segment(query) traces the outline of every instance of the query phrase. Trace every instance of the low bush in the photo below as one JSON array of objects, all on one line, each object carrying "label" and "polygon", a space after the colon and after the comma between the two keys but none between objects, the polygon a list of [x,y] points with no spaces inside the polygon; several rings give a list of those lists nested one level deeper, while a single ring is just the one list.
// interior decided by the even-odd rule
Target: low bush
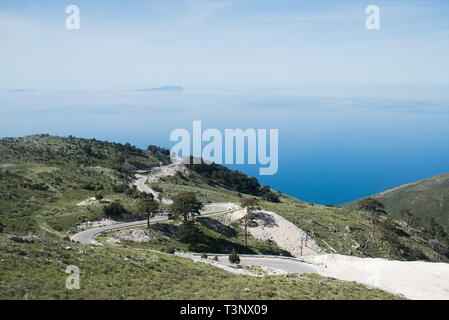
[{"label": "low bush", "polygon": [[237,252],[233,249],[229,255],[229,262],[235,264],[239,264],[240,262],[240,258]]}]

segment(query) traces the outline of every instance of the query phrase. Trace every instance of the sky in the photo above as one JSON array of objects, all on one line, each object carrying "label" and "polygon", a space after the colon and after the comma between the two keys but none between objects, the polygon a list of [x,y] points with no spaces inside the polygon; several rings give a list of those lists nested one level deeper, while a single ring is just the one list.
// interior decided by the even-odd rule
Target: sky
[{"label": "sky", "polygon": [[[0,0],[0,89],[71,90],[124,90],[164,85],[201,86],[381,86],[442,87],[449,86],[449,0],[403,1],[389,0],[349,1],[320,0],[316,1],[284,0],[275,1],[257,0],[145,0],[94,0],[55,1],[51,0]],[[65,27],[66,7],[73,4],[80,8],[80,30],[69,30]],[[380,9],[380,30],[367,30],[365,7],[376,4]]]},{"label": "sky", "polygon": [[[262,183],[309,201],[335,204],[369,195],[392,187],[448,171],[448,148],[440,147],[447,145],[449,108],[449,0],[307,0],[45,0],[0,0],[0,136],[19,136],[40,133],[91,138],[130,143],[143,147],[154,144],[170,148],[175,144],[169,141],[171,129],[191,127],[193,120],[202,120],[206,128],[279,128],[280,153],[278,175],[261,177]],[[380,30],[369,30],[365,27],[366,7],[376,5],[380,10]],[[76,4],[80,10],[80,30],[66,29],[66,7]],[[141,93],[135,89],[181,84],[187,90],[177,93]],[[258,166],[234,168],[255,176]],[[23,92],[11,89],[32,89],[36,92]]]}]

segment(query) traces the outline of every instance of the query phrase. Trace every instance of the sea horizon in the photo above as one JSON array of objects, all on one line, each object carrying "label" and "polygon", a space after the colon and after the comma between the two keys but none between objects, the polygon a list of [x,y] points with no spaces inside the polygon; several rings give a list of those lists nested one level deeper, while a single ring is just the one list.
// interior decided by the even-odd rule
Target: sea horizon
[{"label": "sea horizon", "polygon": [[[335,205],[355,200],[404,184],[427,178],[449,171],[449,166],[446,162],[449,152],[443,148],[438,148],[438,144],[443,145],[449,133],[447,126],[449,115],[449,99],[430,99],[438,89],[431,91],[423,89],[420,98],[408,99],[394,98],[385,90],[366,89],[362,96],[348,97],[344,90],[333,89],[323,90],[328,96],[319,96],[319,88],[307,87],[308,91],[279,86],[248,89],[243,87],[209,88],[185,88],[184,92],[141,92],[131,89],[124,90],[76,91],[0,91],[0,102],[2,106],[2,137],[16,137],[34,134],[46,134],[87,138],[132,144],[144,149],[152,144],[170,148],[175,144],[169,141],[171,131],[177,128],[192,130],[192,121],[201,119],[204,129],[251,128],[279,128],[279,170],[274,176],[259,176],[257,165],[225,165],[230,168],[258,178],[261,183],[307,202]],[[440,97],[444,97],[444,90],[440,91]]]}]

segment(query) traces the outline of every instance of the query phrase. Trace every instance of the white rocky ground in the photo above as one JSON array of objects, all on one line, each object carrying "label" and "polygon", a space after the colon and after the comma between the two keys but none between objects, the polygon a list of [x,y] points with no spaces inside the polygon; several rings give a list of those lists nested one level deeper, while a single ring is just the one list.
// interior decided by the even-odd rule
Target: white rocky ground
[{"label": "white rocky ground", "polygon": [[120,223],[120,222],[113,220],[109,218],[105,218],[95,221],[88,221],[80,224],[76,227],[78,231],[81,231],[93,228],[101,227],[111,225]]},{"label": "white rocky ground", "polygon": [[183,160],[181,159],[172,159],[172,164],[166,166],[162,166],[155,169],[151,171],[148,177],[147,181],[150,183],[154,183],[158,181],[160,179],[164,177],[174,176],[179,172],[184,173],[182,174],[187,174],[188,172],[187,168],[183,165]]},{"label": "white rocky ground", "polygon": [[402,295],[409,299],[418,299],[445,300],[449,299],[449,264],[443,263],[434,263],[414,261],[410,262],[398,261],[393,261],[377,258],[359,258],[350,256],[336,255],[321,255],[302,258],[316,265],[314,267],[320,275],[350,281],[355,281],[370,286],[378,288],[394,293]]},{"label": "white rocky ground", "polygon": [[95,204],[105,203],[109,203],[112,201],[107,199],[100,200],[102,201],[96,199],[95,197],[92,197],[88,199],[80,202],[76,205],[79,206],[87,206]]},{"label": "white rocky ground", "polygon": [[139,243],[143,243],[148,242],[153,239],[151,238],[147,230],[140,228],[136,229],[129,229],[121,231],[116,233],[112,236],[107,239],[108,242],[127,241],[131,241]]},{"label": "white rocky ground", "polygon": [[[314,240],[307,236],[305,232],[297,227],[295,225],[274,212],[264,211],[258,211],[256,220],[258,227],[248,227],[249,233],[255,238],[266,241],[272,241],[278,245],[281,248],[291,253],[295,257],[315,255],[322,253],[323,251]],[[225,224],[228,225],[242,218],[246,215],[246,210],[241,210],[236,212],[228,214],[219,219]]]},{"label": "white rocky ground", "polygon": [[[184,174],[188,174],[188,171],[184,165],[182,159],[172,159],[172,164],[154,169],[147,175],[137,174],[134,176],[138,179],[134,183],[139,191],[147,193],[153,194],[154,198],[158,199],[159,193],[149,187],[148,183],[155,183],[160,179],[164,177],[173,176],[180,172]],[[162,198],[161,202],[164,204],[172,204],[172,199]]]}]

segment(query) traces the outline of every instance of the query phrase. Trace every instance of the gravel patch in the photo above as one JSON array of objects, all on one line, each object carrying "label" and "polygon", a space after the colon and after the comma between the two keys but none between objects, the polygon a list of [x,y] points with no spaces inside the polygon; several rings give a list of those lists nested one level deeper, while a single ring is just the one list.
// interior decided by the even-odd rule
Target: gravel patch
[{"label": "gravel patch", "polygon": [[[275,243],[281,248],[291,253],[295,257],[310,256],[324,253],[323,251],[313,239],[308,236],[305,232],[284,218],[274,212],[264,211],[257,211],[255,222],[257,223],[257,227],[248,227],[248,230],[251,235],[256,238],[265,241],[271,241]],[[246,210],[240,210],[220,218],[221,222],[228,225],[242,218],[246,215]]]},{"label": "gravel patch", "polygon": [[361,258],[349,256],[328,254],[317,256],[303,258],[307,261],[315,264],[314,268],[322,275],[348,281],[355,281],[370,286],[401,295],[409,299],[424,300],[449,300],[449,264],[445,263],[436,263],[416,261],[396,261],[377,258]]},{"label": "gravel patch", "polygon": [[105,226],[112,225],[120,223],[120,222],[113,220],[109,218],[105,218],[95,221],[87,221],[76,226],[77,230],[81,231],[93,228],[101,227]]},{"label": "gravel patch", "polygon": [[140,229],[134,229],[124,230],[116,233],[111,237],[109,238],[114,238],[119,240],[122,241],[130,241],[138,243],[145,243],[150,241],[154,238],[149,235],[149,234],[147,230],[139,228]]}]

